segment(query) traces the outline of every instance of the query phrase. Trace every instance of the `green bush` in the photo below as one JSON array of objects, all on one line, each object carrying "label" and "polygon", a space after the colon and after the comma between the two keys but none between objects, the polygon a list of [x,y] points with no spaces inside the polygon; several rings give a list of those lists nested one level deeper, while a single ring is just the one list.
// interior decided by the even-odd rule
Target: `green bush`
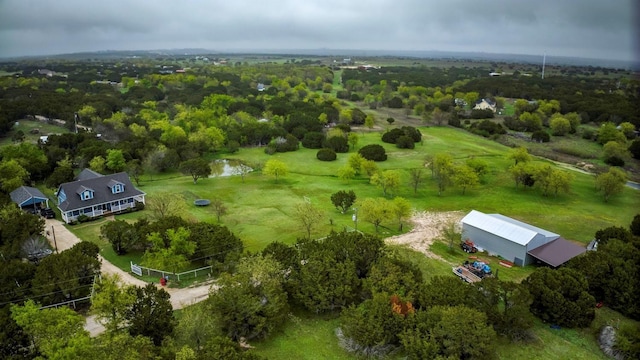
[{"label": "green bush", "polygon": [[90,219],[89,217],[83,214],[82,214],[77,217],[77,221],[80,223],[83,223],[89,221]]},{"label": "green bush", "polygon": [[415,144],[412,138],[408,136],[404,135],[403,135],[398,138],[396,142],[396,146],[399,148],[408,149],[413,149],[415,148]]},{"label": "green bush", "polygon": [[318,151],[316,156],[318,160],[325,161],[333,161],[337,159],[337,157],[336,153],[333,149],[327,148],[323,148]]},{"label": "green bush", "polygon": [[322,144],[325,139],[325,135],[321,132],[307,132],[304,136],[302,140],[302,146],[306,148],[313,149],[318,149],[322,148]]},{"label": "green bush", "polygon": [[550,140],[550,136],[546,131],[540,130],[532,133],[531,138],[534,141],[542,143],[549,142]]},{"label": "green bush", "polygon": [[349,145],[347,139],[341,136],[334,136],[327,139],[323,142],[323,147],[325,148],[329,148],[336,152],[337,153],[344,153],[348,152],[349,148]]},{"label": "green bush", "polygon": [[365,159],[375,161],[386,161],[387,157],[384,147],[378,144],[371,144],[363,147],[358,151]]},{"label": "green bush", "polygon": [[383,142],[392,144],[396,144],[397,139],[402,136],[406,136],[403,130],[399,128],[395,128],[383,134],[382,138],[381,139]]}]

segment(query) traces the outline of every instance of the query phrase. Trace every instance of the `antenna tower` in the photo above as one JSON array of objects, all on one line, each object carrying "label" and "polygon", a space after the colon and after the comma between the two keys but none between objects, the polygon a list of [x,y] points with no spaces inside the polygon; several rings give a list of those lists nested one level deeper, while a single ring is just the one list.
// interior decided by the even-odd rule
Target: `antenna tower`
[{"label": "antenna tower", "polygon": [[543,58],[542,71],[541,78],[544,79],[545,66],[546,60],[546,53],[543,54]]}]

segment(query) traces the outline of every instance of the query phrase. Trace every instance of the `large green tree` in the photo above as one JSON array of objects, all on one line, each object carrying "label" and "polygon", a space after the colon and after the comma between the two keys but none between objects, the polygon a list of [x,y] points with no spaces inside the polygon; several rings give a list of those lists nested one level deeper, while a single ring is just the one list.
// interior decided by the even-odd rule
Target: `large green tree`
[{"label": "large green tree", "polygon": [[258,256],[244,259],[238,266],[238,271],[234,274],[225,273],[219,278],[217,289],[212,291],[207,302],[208,311],[213,315],[223,333],[234,341],[264,338],[277,329],[284,323],[288,309],[287,297],[282,284],[283,279],[281,264],[270,257]]},{"label": "large green tree", "polygon": [[390,219],[392,215],[390,209],[390,203],[387,199],[383,198],[367,198],[362,201],[359,210],[359,216],[361,219],[374,225],[377,234],[381,224],[385,221]]},{"label": "large green tree", "polygon": [[587,327],[595,317],[594,305],[595,301],[594,297],[588,293],[588,284],[585,278],[577,271],[569,268],[561,268],[556,270],[548,268],[539,268],[534,271],[523,283],[534,298],[531,307],[531,312],[546,322],[567,327]]},{"label": "large green tree", "polygon": [[195,158],[184,161],[180,165],[180,171],[185,175],[190,175],[192,178],[195,185],[198,179],[208,177],[211,173],[211,167],[208,161],[202,158]]},{"label": "large green tree", "polygon": [[624,171],[616,168],[611,167],[608,172],[599,174],[596,177],[596,187],[602,194],[605,202],[609,201],[613,195],[620,193],[624,188],[624,186],[627,180],[627,177]]},{"label": "large green tree", "polygon": [[122,286],[119,275],[109,275],[105,274],[101,278],[95,285],[95,293],[91,300],[91,312],[96,315],[98,320],[110,333],[114,333],[125,327],[128,314],[135,300],[134,295],[134,288],[129,286]]},{"label": "large green tree", "polygon": [[331,195],[331,201],[334,206],[343,214],[349,210],[356,200],[356,193],[352,190],[347,191],[341,190]]},{"label": "large green tree", "polygon": [[189,259],[196,251],[197,244],[190,240],[190,232],[187,228],[181,227],[177,229],[167,229],[166,236],[170,243],[166,247],[165,240],[161,234],[157,232],[153,232],[148,236],[148,240],[152,245],[145,253],[142,258],[141,262],[146,266],[158,269],[172,271],[174,273],[183,269],[189,264]]},{"label": "large green tree", "polygon": [[84,318],[72,310],[65,307],[40,310],[40,306],[30,299],[21,306],[11,306],[12,317],[15,321],[30,337],[35,347],[49,359],[78,359],[91,357],[91,340],[87,331],[83,329]]},{"label": "large green tree", "polygon": [[495,358],[495,351],[497,338],[495,332],[487,322],[486,314],[464,306],[436,306],[431,308],[417,312],[414,321],[414,327],[402,333],[400,337],[403,345],[408,354],[410,359],[428,359],[437,358],[460,359],[488,359]]},{"label": "large green tree", "polygon": [[400,182],[400,173],[395,170],[384,170],[386,171],[379,172],[372,175],[370,181],[373,184],[379,187],[383,192],[383,196],[386,196],[392,192],[398,189]]},{"label": "large green tree", "polygon": [[163,289],[157,287],[153,284],[149,284],[144,287],[136,287],[133,292],[135,299],[126,316],[126,321],[129,325],[129,333],[133,336],[141,335],[150,338],[155,345],[159,346],[165,338],[173,335],[173,331],[176,323],[173,313],[173,309],[170,300],[170,295]]}]

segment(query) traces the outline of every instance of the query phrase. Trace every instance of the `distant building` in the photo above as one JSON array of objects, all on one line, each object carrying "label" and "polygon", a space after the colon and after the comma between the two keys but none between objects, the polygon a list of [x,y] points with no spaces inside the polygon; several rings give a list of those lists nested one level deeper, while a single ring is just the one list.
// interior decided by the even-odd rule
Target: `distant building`
[{"label": "distant building", "polygon": [[494,111],[492,112],[496,112],[497,108],[497,103],[489,99],[482,99],[478,101],[477,101],[473,109],[480,110],[486,110],[488,109]]}]

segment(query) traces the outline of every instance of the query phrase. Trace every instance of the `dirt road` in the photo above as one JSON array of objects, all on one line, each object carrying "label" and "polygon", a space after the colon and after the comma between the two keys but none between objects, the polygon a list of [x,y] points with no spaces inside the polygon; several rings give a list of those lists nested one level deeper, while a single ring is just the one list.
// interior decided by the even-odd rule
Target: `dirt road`
[{"label": "dirt road", "polygon": [[[186,288],[163,288],[171,295],[171,302],[174,309],[180,309],[186,306],[205,300],[208,296],[212,283]],[[63,251],[68,249],[81,241],[81,240],[66,228],[61,221],[54,219],[47,219],[45,226],[45,234],[52,246],[57,247],[58,251]],[[99,259],[102,263],[101,270],[101,274],[117,274],[125,285],[144,286],[148,284],[141,280],[117,267],[99,255]],[[89,316],[85,325],[85,329],[90,332],[91,336],[95,336],[105,331],[104,327],[96,321],[95,316]],[[158,283],[156,286],[161,287]]]},{"label": "dirt road", "polygon": [[407,233],[387,238],[385,241],[388,244],[402,245],[425,254],[426,256],[446,262],[443,258],[433,253],[430,249],[431,244],[442,235],[442,227],[452,222],[458,227],[462,218],[464,217],[464,213],[460,211],[453,211],[451,212],[415,212],[410,220],[413,225],[413,229]]}]

